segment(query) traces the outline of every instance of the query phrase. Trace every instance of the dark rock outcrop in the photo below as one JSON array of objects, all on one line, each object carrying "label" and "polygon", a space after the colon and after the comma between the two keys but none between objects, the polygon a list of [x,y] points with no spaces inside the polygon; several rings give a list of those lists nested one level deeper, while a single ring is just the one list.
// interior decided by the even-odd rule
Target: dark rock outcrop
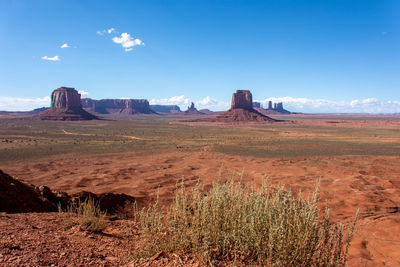
[{"label": "dark rock outcrop", "polygon": [[203,115],[205,114],[201,112],[196,109],[195,106],[193,102],[192,101],[190,106],[188,106],[188,109],[183,113],[186,115]]},{"label": "dark rock outcrop", "polygon": [[175,105],[150,105],[150,109],[158,113],[180,113],[181,111],[179,106]]},{"label": "dark rock outcrop", "polygon": [[18,213],[21,212],[44,212],[57,211],[57,205],[48,200],[37,191],[34,186],[26,184],[4,173],[0,169],[0,212]]},{"label": "dark rock outcrop", "polygon": [[155,113],[150,107],[148,100],[142,99],[108,99],[96,100],[88,98],[84,98],[81,102],[84,109],[88,111],[97,113],[102,114],[124,114],[128,115],[135,114],[153,114]]},{"label": "dark rock outcrop", "polygon": [[45,120],[66,120],[70,121],[83,120],[88,120],[97,119],[97,117],[93,115],[82,109],[81,100],[81,96],[74,88],[62,87],[57,89],[52,92],[51,101],[51,108],[46,110],[38,115],[40,119]]},{"label": "dark rock outcrop", "polygon": [[96,194],[84,191],[71,196],[66,193],[53,191],[48,186],[36,186],[22,182],[4,173],[0,169],[0,212],[14,213],[33,212],[52,212],[57,211],[59,205],[64,209],[70,205],[74,204],[78,204],[90,199],[94,200],[99,206],[101,210],[110,214],[115,214],[122,210],[126,205],[135,203],[134,202],[138,200],[131,196],[124,194],[106,193],[100,194]]}]

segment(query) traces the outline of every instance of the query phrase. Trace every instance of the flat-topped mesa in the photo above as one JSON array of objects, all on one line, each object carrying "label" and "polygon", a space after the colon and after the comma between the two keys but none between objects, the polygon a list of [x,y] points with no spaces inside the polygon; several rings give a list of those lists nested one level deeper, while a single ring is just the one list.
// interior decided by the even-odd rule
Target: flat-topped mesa
[{"label": "flat-topped mesa", "polygon": [[232,99],[231,109],[235,109],[239,108],[249,110],[253,110],[252,97],[252,95],[250,91],[248,90],[237,90],[236,93],[233,94]]},{"label": "flat-topped mesa", "polygon": [[174,105],[150,105],[150,109],[158,113],[180,113],[181,111],[179,107],[180,106]]},{"label": "flat-topped mesa", "polygon": [[66,120],[70,121],[83,120],[88,120],[97,119],[97,117],[93,115],[82,109],[81,99],[81,95],[74,88],[64,87],[60,87],[52,92],[51,97],[51,108],[46,110],[38,115],[40,119],[45,120]]},{"label": "flat-topped mesa", "polygon": [[102,114],[151,114],[155,113],[150,107],[148,100],[144,99],[107,99],[95,100],[88,98],[86,98],[81,101],[83,108],[91,112],[94,112]]},{"label": "flat-topped mesa", "polygon": [[51,99],[51,106],[52,108],[65,109],[78,109],[82,108],[81,101],[81,96],[74,88],[64,87],[60,87],[52,92]]}]

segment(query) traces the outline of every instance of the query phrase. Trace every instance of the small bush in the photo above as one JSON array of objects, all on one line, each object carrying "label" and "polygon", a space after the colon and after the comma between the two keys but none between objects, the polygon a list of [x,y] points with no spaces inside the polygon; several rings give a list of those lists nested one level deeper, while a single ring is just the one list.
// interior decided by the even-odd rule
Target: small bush
[{"label": "small bush", "polygon": [[318,185],[310,201],[303,199],[300,193],[297,198],[289,191],[284,191],[282,187],[274,189],[264,184],[261,190],[245,187],[232,181],[223,184],[215,183],[207,194],[203,194],[198,184],[190,194],[185,188],[183,182],[177,193],[174,205],[165,212],[160,212],[157,202],[150,207],[136,212],[140,232],[144,240],[140,251],[142,256],[151,256],[158,252],[173,253],[183,256],[183,254],[194,254],[206,264],[213,265],[223,262],[231,262],[241,264],[257,264],[269,266],[344,266],[347,259],[348,248],[351,241],[356,219],[347,233],[342,225],[331,223],[328,209],[322,217],[318,209],[319,199],[319,189]]},{"label": "small bush", "polygon": [[102,232],[106,227],[106,213],[101,211],[98,204],[92,199],[88,197],[84,202],[80,202],[69,206],[65,212],[59,206],[59,213],[62,218],[63,223],[65,228],[70,228],[76,225],[80,225],[81,229],[90,232]]}]

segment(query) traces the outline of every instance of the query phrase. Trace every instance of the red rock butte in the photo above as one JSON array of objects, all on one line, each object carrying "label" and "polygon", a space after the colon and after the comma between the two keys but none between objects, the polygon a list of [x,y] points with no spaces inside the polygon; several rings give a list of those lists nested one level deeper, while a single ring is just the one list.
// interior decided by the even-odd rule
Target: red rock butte
[{"label": "red rock butte", "polygon": [[73,88],[65,87],[60,87],[52,92],[51,99],[51,108],[43,112],[38,115],[40,119],[45,120],[66,120],[70,121],[83,120],[88,120],[97,119],[97,117],[93,115],[82,109],[81,99],[81,95]]},{"label": "red rock butte", "polygon": [[249,90],[237,90],[232,96],[231,108],[227,111],[219,115],[214,118],[208,118],[186,121],[189,122],[204,122],[237,123],[268,123],[277,122],[277,120],[271,118],[259,112],[253,108],[252,95]]},{"label": "red rock butte", "polygon": [[237,90],[236,93],[233,94],[232,98],[231,109],[240,108],[248,110],[253,110],[253,106],[252,95],[250,91],[248,90]]},{"label": "red rock butte", "polygon": [[220,115],[216,117],[216,121],[227,122],[275,122],[276,120],[264,115],[257,111],[253,108],[252,95],[249,90],[237,90],[232,96],[232,101],[231,108],[227,111]]}]

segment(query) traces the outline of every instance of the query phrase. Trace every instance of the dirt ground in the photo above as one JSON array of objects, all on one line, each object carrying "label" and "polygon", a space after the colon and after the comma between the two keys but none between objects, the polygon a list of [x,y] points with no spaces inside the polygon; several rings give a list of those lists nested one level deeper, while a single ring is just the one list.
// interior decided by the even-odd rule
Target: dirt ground
[{"label": "dirt ground", "polygon": [[[178,181],[183,178],[189,188],[200,181],[206,189],[215,181],[224,181],[230,179],[240,180],[244,183],[260,185],[266,177],[271,184],[280,184],[297,193],[301,191],[306,196],[311,194],[319,180],[323,205],[328,204],[333,220],[346,224],[351,222],[357,210],[360,209],[360,217],[354,240],[350,249],[349,266],[400,266],[400,156],[396,155],[353,154],[347,152],[343,155],[328,155],[285,158],[267,158],[229,154],[203,149],[196,151],[175,150],[154,150],[143,153],[139,151],[115,153],[54,155],[22,162],[9,161],[0,166],[3,171],[17,178],[36,185],[46,185],[56,190],[74,193],[85,190],[97,193],[113,192],[127,194],[139,199],[149,202],[159,194],[161,203],[167,205],[172,201]],[[129,258],[132,243],[125,240],[135,240],[134,233],[128,232],[129,227],[119,227],[130,223],[126,221],[110,222],[105,235],[92,237],[76,229],[64,230],[57,226],[57,214],[48,214],[44,216],[32,214],[23,214],[11,215],[1,214],[0,219],[2,240],[0,246],[0,265],[31,264],[35,265],[68,264],[84,264],[115,265],[132,263],[140,265],[162,264],[174,266],[185,264],[199,264],[193,260],[162,260],[134,262]],[[372,135],[363,141],[376,140],[383,144],[396,144],[398,140],[396,130],[400,129],[399,120],[382,120],[378,118],[369,124],[360,118],[352,124],[353,128],[373,127],[394,130],[390,135],[381,134],[377,136]],[[322,120],[311,120],[302,118],[295,122],[299,125],[317,125],[323,127],[347,127],[349,120],[327,118]],[[296,138],[300,134],[295,131],[276,131],[276,138]],[[313,138],[312,132],[301,132],[302,137]],[[70,258],[69,254],[74,255],[73,261],[63,261],[63,257]],[[324,138],[324,132],[315,132],[317,138]],[[350,139],[357,136],[348,136],[345,142],[354,142]],[[32,256],[27,259],[26,253]]]}]

